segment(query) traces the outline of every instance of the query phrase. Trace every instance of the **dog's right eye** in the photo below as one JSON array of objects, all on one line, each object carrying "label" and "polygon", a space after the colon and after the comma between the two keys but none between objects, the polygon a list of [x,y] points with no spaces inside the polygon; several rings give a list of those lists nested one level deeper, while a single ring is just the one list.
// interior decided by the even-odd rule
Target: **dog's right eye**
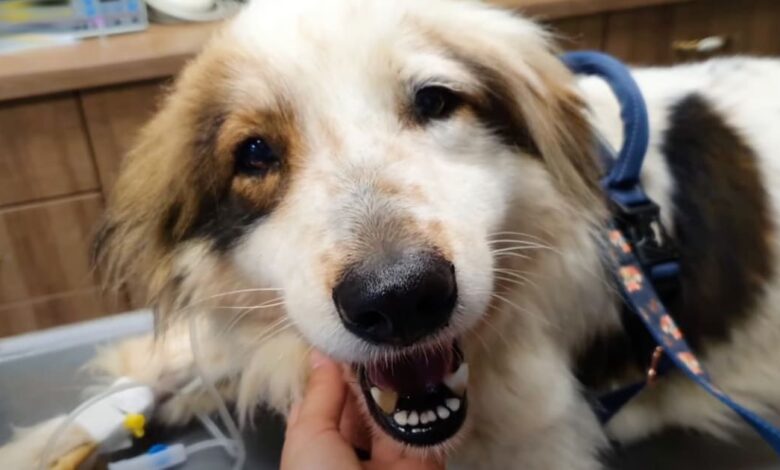
[{"label": "dog's right eye", "polygon": [[256,176],[262,176],[275,169],[280,165],[280,159],[277,153],[271,145],[265,140],[259,137],[252,137],[243,141],[234,151],[235,164],[236,172]]},{"label": "dog's right eye", "polygon": [[414,98],[414,110],[418,118],[424,121],[439,119],[443,119],[451,115],[460,105],[462,101],[458,95],[454,91],[442,86],[436,85],[426,86],[416,91]]}]

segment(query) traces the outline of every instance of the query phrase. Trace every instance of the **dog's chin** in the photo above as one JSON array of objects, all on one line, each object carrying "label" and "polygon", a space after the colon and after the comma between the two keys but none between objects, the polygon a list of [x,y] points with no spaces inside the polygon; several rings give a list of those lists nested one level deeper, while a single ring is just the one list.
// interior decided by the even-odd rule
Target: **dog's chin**
[{"label": "dog's chin", "polygon": [[354,370],[369,413],[380,428],[396,441],[409,446],[427,448],[439,447],[453,439],[461,429],[466,419],[468,404],[467,395],[468,365],[456,340],[450,343],[428,348],[423,348],[402,354],[395,358],[354,366]]}]

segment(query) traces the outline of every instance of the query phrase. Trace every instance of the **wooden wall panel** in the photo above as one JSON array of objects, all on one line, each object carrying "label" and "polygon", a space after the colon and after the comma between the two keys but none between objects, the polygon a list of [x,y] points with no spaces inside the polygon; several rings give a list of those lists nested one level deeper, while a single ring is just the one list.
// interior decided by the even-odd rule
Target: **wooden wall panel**
[{"label": "wooden wall panel", "polygon": [[77,101],[73,95],[62,95],[43,99],[21,100],[0,104],[0,206],[94,190],[99,187]]},{"label": "wooden wall panel", "polygon": [[103,209],[102,198],[98,192],[75,197],[0,210],[0,255],[2,259],[0,266],[0,304],[20,301],[70,291],[89,288],[95,285],[89,264],[89,248],[95,224]]},{"label": "wooden wall panel", "polygon": [[598,50],[604,47],[606,20],[606,15],[593,15],[591,16],[575,17],[551,21],[550,24],[559,39],[559,43],[564,50],[590,49],[594,49]]},{"label": "wooden wall panel", "polygon": [[[780,55],[780,0],[742,0],[738,1],[722,0],[709,0],[680,5],[673,8],[675,29],[673,36],[673,41],[690,41],[712,36],[720,36],[727,39],[726,47],[717,54],[737,54]],[[707,57],[702,54],[685,55],[678,54],[680,60],[696,60]]]},{"label": "wooden wall panel", "polygon": [[[638,65],[664,65],[688,61],[699,61],[718,55],[748,54],[776,56],[780,54],[780,0],[701,0],[693,2],[654,8],[646,8],[608,14],[606,30],[605,50],[630,63]],[[724,37],[727,41],[725,47],[709,53],[682,50],[677,46],[682,43],[689,43],[713,36]]]},{"label": "wooden wall panel", "polygon": [[607,29],[605,40],[604,50],[626,62],[636,65],[662,65],[674,63],[675,57],[672,47],[674,9],[668,6],[663,7],[644,8],[609,14],[607,18]]},{"label": "wooden wall panel", "polygon": [[162,95],[164,81],[153,81],[86,91],[81,96],[89,135],[92,143],[101,184],[104,195],[109,194],[115,182],[124,155],[131,147],[140,129],[152,116]]}]

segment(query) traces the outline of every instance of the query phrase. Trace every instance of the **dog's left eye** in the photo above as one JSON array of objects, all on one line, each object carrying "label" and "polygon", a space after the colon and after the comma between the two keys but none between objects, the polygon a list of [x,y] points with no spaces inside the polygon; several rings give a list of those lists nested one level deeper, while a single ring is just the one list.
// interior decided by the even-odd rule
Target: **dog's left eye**
[{"label": "dog's left eye", "polygon": [[415,93],[414,100],[414,107],[416,115],[423,120],[443,119],[447,117],[460,106],[462,102],[460,97],[452,90],[442,86],[436,85],[422,87]]},{"label": "dog's left eye", "polygon": [[262,176],[279,166],[280,160],[276,152],[267,141],[259,137],[252,137],[245,140],[235,149],[234,154],[236,171],[239,173]]}]

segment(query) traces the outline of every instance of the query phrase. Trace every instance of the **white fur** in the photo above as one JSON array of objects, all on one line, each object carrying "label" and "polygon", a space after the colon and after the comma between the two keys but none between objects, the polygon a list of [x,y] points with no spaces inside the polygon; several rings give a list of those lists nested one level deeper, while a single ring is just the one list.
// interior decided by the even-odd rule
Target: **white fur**
[{"label": "white fur", "polygon": [[[444,82],[456,89],[474,89],[479,79],[412,26],[416,22],[453,27],[473,37],[502,38],[511,43],[518,73],[538,95],[552,99],[552,90],[536,73],[533,58],[550,53],[544,32],[531,22],[467,1],[427,1],[360,2],[356,0],[257,1],[224,32],[220,40],[231,41],[236,58],[229,73],[232,102],[243,108],[270,106],[280,93],[293,102],[307,144],[307,164],[279,209],[257,224],[228,257],[217,262],[200,247],[182,248],[178,264],[199,278],[188,281],[209,296],[216,271],[230,273],[219,278],[220,286],[274,288],[284,305],[237,318],[223,309],[269,301],[268,296],[242,295],[217,308],[200,307],[210,318],[203,325],[203,358],[211,375],[223,380],[223,393],[235,399],[245,417],[262,401],[283,414],[301,391],[308,349],[313,345],[344,362],[372,361],[390,351],[373,347],[347,332],[340,323],[321,267],[323,258],[393,232],[373,233],[369,220],[386,229],[396,219],[441,223],[456,270],[460,299],[452,324],[438,339],[460,338],[471,368],[469,417],[465,428],[450,444],[453,465],[464,468],[599,469],[598,453],[607,438],[581,394],[569,363],[574,350],[590,337],[620,321],[613,293],[603,273],[591,215],[579,210],[563,195],[542,163],[508,146],[470,119],[454,119],[423,129],[408,130],[398,120],[396,103],[410,80]],[[658,149],[670,105],[692,90],[704,94],[758,152],[777,221],[780,196],[780,88],[780,62],[730,58],[698,65],[636,71],[636,76],[648,102],[652,128],[651,145],[643,179],[649,193],[662,205],[664,217],[669,222],[672,181]],[[780,397],[780,318],[772,310],[780,299],[780,280],[774,279],[759,310],[736,335],[732,345],[711,351],[704,362],[722,387],[752,406],[777,404]],[[637,399],[607,429],[612,437],[630,441],[674,423],[722,435],[735,422],[730,413],[686,382],[672,378]],[[154,384],[161,393],[194,380],[186,327],[171,329],[155,349],[147,337],[115,347],[98,358],[98,366],[112,375],[125,375]],[[597,80],[583,80],[582,95],[593,111],[593,124],[617,147],[622,137],[614,99]],[[522,232],[525,241],[542,240],[551,248],[519,251],[528,261],[491,252],[490,237],[503,231]],[[209,405],[197,388],[189,395],[172,397],[160,414],[169,422],[182,422]],[[497,269],[519,269],[528,279],[494,297]],[[415,197],[377,191],[380,181],[418,190]],[[148,358],[136,355],[138,350],[150,350]],[[31,452],[29,443],[13,452]],[[487,48],[485,54],[508,53]]]}]

